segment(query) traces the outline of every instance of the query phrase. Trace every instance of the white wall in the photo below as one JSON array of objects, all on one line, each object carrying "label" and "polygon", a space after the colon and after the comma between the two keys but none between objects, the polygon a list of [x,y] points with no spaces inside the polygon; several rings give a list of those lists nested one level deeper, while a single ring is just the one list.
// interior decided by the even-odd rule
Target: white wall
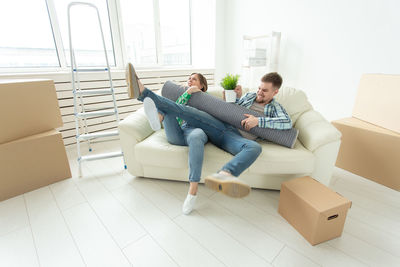
[{"label": "white wall", "polygon": [[197,68],[215,68],[215,35],[216,27],[215,29],[216,11],[216,0],[191,0],[191,12],[192,22],[191,26],[192,54],[192,65]]},{"label": "white wall", "polygon": [[242,49],[242,36],[246,34],[253,35],[265,34],[273,30],[282,32],[279,71],[283,77],[285,85],[293,86],[306,92],[315,109],[322,113],[329,120],[350,116],[356,94],[359,80],[362,73],[383,73],[400,74],[400,1],[392,0],[355,0],[351,1],[339,0],[281,0],[277,1],[269,0],[217,0],[216,37],[216,84],[226,72],[240,73],[241,69]]}]

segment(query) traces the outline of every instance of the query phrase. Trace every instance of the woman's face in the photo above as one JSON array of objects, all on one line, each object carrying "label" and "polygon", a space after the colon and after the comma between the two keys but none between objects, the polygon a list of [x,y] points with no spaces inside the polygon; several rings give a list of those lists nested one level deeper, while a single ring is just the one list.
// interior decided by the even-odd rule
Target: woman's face
[{"label": "woman's face", "polygon": [[193,86],[197,86],[200,90],[203,86],[201,84],[197,74],[195,74],[191,75],[188,79],[188,82],[187,83],[189,87]]}]

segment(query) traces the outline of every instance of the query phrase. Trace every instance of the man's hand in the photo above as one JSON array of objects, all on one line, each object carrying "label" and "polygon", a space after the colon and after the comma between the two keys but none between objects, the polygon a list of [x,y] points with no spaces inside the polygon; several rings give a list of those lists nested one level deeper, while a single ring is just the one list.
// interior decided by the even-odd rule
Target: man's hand
[{"label": "man's hand", "polygon": [[241,85],[237,85],[234,90],[236,92],[237,98],[241,98],[242,94],[242,86]]},{"label": "man's hand", "polygon": [[249,130],[256,126],[258,126],[259,120],[258,122],[258,118],[252,115],[248,114],[244,114],[247,118],[241,121],[241,124],[244,129]]},{"label": "man's hand", "polygon": [[[238,98],[241,98],[242,94],[242,89],[241,85],[237,85],[234,90],[236,94],[237,99]],[[224,102],[226,100],[225,95],[225,90],[223,90],[223,98]]]},{"label": "man's hand", "polygon": [[186,92],[190,95],[194,93],[199,92],[202,90],[196,86],[191,86],[193,87],[189,87]]}]

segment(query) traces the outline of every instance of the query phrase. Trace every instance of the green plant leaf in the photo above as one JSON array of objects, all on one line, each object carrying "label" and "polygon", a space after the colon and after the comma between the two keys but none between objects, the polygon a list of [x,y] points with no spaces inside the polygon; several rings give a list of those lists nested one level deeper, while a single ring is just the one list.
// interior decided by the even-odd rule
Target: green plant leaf
[{"label": "green plant leaf", "polygon": [[227,74],[221,81],[220,84],[225,90],[234,90],[236,88],[240,75]]}]

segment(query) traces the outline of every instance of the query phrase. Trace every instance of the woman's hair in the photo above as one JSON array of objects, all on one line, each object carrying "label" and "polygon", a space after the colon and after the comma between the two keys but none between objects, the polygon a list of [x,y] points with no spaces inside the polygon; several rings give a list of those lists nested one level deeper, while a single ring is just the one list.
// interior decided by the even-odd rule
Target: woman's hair
[{"label": "woman's hair", "polygon": [[204,92],[206,92],[208,89],[207,79],[200,73],[193,73],[189,76],[195,75],[193,74],[196,74],[198,78],[200,83],[200,84],[204,87],[200,89]]}]

